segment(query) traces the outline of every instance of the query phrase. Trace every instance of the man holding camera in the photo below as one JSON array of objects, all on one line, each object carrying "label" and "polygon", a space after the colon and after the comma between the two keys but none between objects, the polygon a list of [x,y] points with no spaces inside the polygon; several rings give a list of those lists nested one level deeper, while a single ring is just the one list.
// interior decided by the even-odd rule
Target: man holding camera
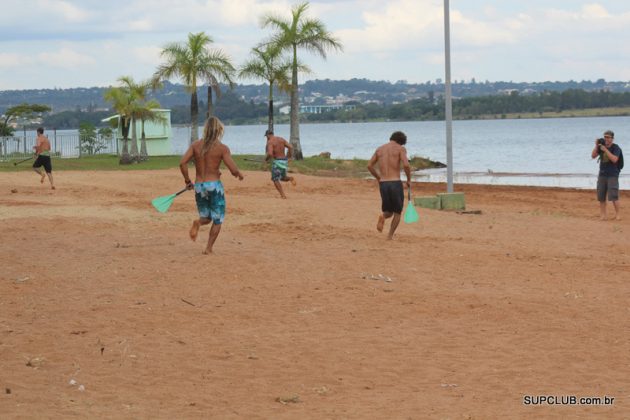
[{"label": "man holding camera", "polygon": [[607,220],[606,198],[613,203],[615,211],[615,220],[620,220],[620,212],[618,199],[619,197],[619,188],[620,160],[622,160],[622,151],[620,147],[614,143],[614,132],[609,130],[604,133],[604,138],[597,139],[593,150],[591,156],[594,159],[599,157],[599,162],[600,166],[597,185],[597,195],[600,206],[600,216],[601,220]]}]

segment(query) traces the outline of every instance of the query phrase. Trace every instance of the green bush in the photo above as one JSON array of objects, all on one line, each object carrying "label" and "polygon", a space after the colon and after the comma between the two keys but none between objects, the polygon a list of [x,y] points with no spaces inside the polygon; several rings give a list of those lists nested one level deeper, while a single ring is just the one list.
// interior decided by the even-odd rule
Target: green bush
[{"label": "green bush", "polygon": [[86,122],[81,122],[79,126],[79,149],[82,154],[93,155],[106,148],[106,145],[103,136],[99,136],[99,133],[103,130],[109,130],[110,139],[112,134],[111,129],[107,128],[101,129],[97,134],[96,127],[92,123]]}]

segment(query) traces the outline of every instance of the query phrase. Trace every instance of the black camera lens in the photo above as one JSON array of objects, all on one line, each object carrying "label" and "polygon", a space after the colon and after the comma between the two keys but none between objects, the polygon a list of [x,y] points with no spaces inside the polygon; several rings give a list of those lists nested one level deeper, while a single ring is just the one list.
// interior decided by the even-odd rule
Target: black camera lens
[{"label": "black camera lens", "polygon": [[600,138],[596,141],[598,141],[598,144],[603,145],[605,145],[605,141],[604,138]]}]

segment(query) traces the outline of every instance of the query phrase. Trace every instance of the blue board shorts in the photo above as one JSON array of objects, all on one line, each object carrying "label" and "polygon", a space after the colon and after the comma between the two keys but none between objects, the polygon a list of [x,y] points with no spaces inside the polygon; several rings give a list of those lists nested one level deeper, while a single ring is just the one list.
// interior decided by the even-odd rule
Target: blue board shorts
[{"label": "blue board shorts", "polygon": [[271,180],[276,181],[285,180],[287,177],[288,163],[288,159],[274,159],[272,163],[271,172]]},{"label": "blue board shorts", "polygon": [[221,181],[206,181],[208,182],[196,183],[194,184],[196,202],[199,215],[200,218],[211,219],[214,224],[222,224],[225,216],[225,200],[224,189]]}]

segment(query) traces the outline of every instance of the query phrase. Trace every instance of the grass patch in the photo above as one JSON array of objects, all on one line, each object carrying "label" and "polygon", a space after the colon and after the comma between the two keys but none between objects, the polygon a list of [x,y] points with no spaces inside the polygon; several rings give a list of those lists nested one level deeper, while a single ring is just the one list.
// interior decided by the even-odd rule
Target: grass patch
[{"label": "grass patch", "polygon": [[[181,156],[164,156],[150,157],[147,161],[126,165],[120,165],[117,155],[99,155],[77,158],[52,158],[53,172],[70,170],[81,171],[110,171],[153,170],[174,169],[178,168]],[[319,156],[312,156],[299,161],[290,161],[290,172],[312,175],[343,177],[363,177],[369,175],[367,168],[368,161],[363,159],[353,159],[349,160],[328,158]],[[269,171],[270,165],[264,162],[264,155],[232,155],[239,169],[251,171]],[[0,162],[0,172],[31,171],[33,160],[14,166],[12,161]],[[425,158],[413,157],[410,162],[413,169],[424,169],[430,167],[439,167],[439,162],[433,162]]]},{"label": "grass patch", "polygon": [[424,157],[412,156],[409,160],[410,165],[412,169],[412,171],[419,170],[434,168],[443,168],[447,166],[440,162],[436,161],[432,161]]},{"label": "grass patch", "polygon": [[304,174],[325,176],[346,177],[363,177],[369,175],[367,168],[368,161],[363,159],[354,159],[350,160],[334,159],[317,156],[308,157],[300,161],[292,161],[290,164],[290,169],[295,172]]},{"label": "grass patch", "polygon": [[[291,160],[289,164],[289,172],[312,175],[342,177],[360,177],[368,175],[367,166],[367,160],[361,159],[354,159],[348,160],[338,159],[334,159],[318,156],[311,156],[299,161]],[[270,163],[264,162],[264,156],[260,155],[234,155],[234,159],[240,169],[249,170],[270,171]],[[253,162],[253,160],[261,161],[263,162]]]}]

